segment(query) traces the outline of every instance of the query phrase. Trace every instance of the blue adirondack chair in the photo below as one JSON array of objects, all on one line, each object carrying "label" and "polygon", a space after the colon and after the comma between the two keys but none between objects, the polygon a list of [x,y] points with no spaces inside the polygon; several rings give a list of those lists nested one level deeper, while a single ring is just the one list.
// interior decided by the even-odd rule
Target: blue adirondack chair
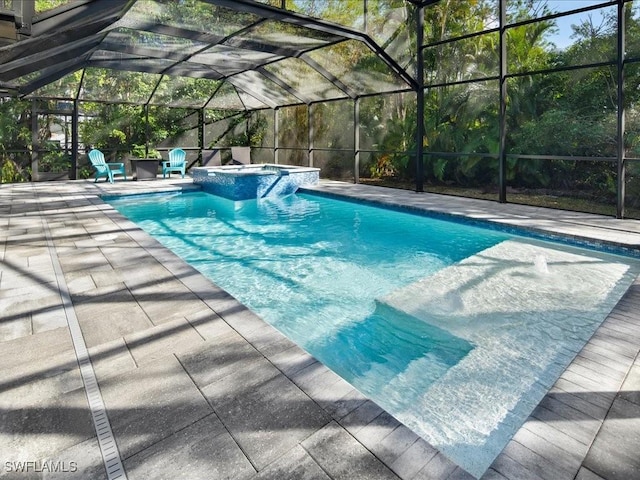
[{"label": "blue adirondack chair", "polygon": [[105,177],[105,180],[114,183],[114,175],[122,175],[125,181],[127,180],[124,163],[107,163],[105,160],[104,155],[99,149],[92,149],[88,155],[90,160],[95,170],[95,177],[94,184],[101,177]]},{"label": "blue adirondack chair", "polygon": [[163,178],[166,178],[166,174],[168,173],[170,178],[170,172],[180,172],[183,179],[185,175],[186,161],[186,155],[185,151],[179,148],[177,148],[169,151],[169,160],[163,162],[162,170]]}]

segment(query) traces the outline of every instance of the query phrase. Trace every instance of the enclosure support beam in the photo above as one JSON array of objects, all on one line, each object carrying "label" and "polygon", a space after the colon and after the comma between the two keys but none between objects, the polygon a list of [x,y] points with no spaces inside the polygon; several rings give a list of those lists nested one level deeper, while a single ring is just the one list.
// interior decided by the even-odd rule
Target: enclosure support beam
[{"label": "enclosure support beam", "polygon": [[274,163],[279,165],[279,109],[275,107],[274,112]]},{"label": "enclosure support beam", "polygon": [[15,17],[15,26],[17,33],[26,36],[31,36],[32,23],[35,12],[35,2],[31,1],[17,0],[13,0],[12,7]]},{"label": "enclosure support beam", "polygon": [[144,158],[148,158],[149,156],[150,129],[149,122],[149,105],[148,103],[143,106],[144,110],[145,120],[145,151]]},{"label": "enclosure support beam", "polygon": [[308,167],[314,167],[314,104],[308,104],[307,107],[307,116],[308,138]]},{"label": "enclosure support beam", "polygon": [[354,181],[356,184],[360,182],[359,174],[360,162],[360,99],[359,97],[354,100]]},{"label": "enclosure support beam", "polygon": [[31,103],[31,122],[32,144],[31,166],[32,174],[32,180],[39,181],[38,161],[39,153],[40,146],[38,140],[38,123],[37,100],[33,99]]},{"label": "enclosure support beam", "polygon": [[507,85],[506,81],[507,67],[506,22],[507,24],[506,13],[506,0],[499,0],[499,45],[500,49],[499,56],[500,67],[499,76],[500,89],[499,108],[499,145],[498,158],[499,166],[498,170],[499,174],[498,182],[499,194],[499,203],[506,203],[506,176],[507,172],[506,153],[506,113]]},{"label": "enclosure support beam", "polygon": [[79,139],[78,130],[79,102],[76,98],[73,101],[73,106],[71,124],[71,165],[69,173],[69,178],[72,180],[76,180],[78,177],[78,152],[79,144],[78,137]]},{"label": "enclosure support beam", "polygon": [[198,144],[199,148],[198,159],[198,165],[202,165],[203,160],[202,156],[202,152],[206,145],[205,140],[205,130],[204,125],[205,127],[204,114],[204,108],[200,108],[198,111]]},{"label": "enclosure support beam", "polygon": [[624,72],[625,48],[625,7],[623,0],[618,0],[617,11],[618,28],[617,33],[617,139],[617,197],[616,214],[617,218],[624,218],[626,186],[625,144],[624,146],[625,122]]},{"label": "enclosure support beam", "polygon": [[424,15],[424,6],[419,6],[417,10],[416,32],[417,44],[417,50],[416,69],[417,73],[416,126],[416,147],[415,151],[416,171],[415,187],[417,192],[424,192],[424,94],[424,59],[423,55]]}]

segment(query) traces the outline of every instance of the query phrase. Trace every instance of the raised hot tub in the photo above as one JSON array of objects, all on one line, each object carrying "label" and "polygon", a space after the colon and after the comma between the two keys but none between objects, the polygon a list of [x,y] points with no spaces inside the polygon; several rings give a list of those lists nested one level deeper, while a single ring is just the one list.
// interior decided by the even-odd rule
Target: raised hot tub
[{"label": "raised hot tub", "polygon": [[194,184],[200,185],[204,191],[232,200],[243,200],[273,196],[287,195],[293,193],[301,186],[318,184],[320,168],[272,164],[252,164],[250,165],[230,165],[210,167],[197,167],[191,169]]}]

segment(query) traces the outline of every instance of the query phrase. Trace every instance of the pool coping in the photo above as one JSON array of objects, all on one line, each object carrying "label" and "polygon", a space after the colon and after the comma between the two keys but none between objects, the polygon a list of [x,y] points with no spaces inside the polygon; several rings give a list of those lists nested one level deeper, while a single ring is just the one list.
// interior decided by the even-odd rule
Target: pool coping
[{"label": "pool coping", "polygon": [[[177,279],[230,325],[303,393],[328,414],[326,425],[292,449],[306,461],[311,458],[329,478],[340,478],[323,460],[333,447],[348,445],[355,456],[346,455],[347,460],[328,457],[339,464],[364,458],[373,478],[391,478],[394,474],[403,479],[424,478],[472,478],[373,403],[361,396],[315,360],[287,344],[287,340],[190,267],[100,200],[101,195],[143,194],[157,192],[179,192],[193,189],[189,179],[178,181],[118,182],[114,184],[83,182],[37,184],[26,187],[40,192],[35,203],[78,196],[80,204],[93,206],[95,217],[103,216],[136,241],[142,258],[148,256],[164,266]],[[612,457],[619,465],[620,456],[612,451],[638,447],[630,430],[628,442],[619,442],[612,448],[612,436],[620,438],[620,411],[632,413],[629,429],[637,424],[638,397],[640,325],[640,284],[637,279],[592,338],[498,458],[483,478],[623,478],[610,469]],[[461,215],[479,220],[532,229],[538,232],[566,235],[578,240],[589,239],[637,250],[640,245],[640,222],[614,219],[602,216],[396,190],[337,182],[323,181],[312,191],[451,215]],[[56,209],[56,221],[48,224],[55,237],[69,205],[74,205],[74,200],[65,200],[66,205]],[[52,222],[44,215],[30,212],[28,219],[38,222]],[[125,465],[133,473],[132,458],[140,458],[142,450],[125,458]],[[78,232],[76,243],[91,240],[91,232]],[[221,313],[235,309],[242,312],[242,321]],[[10,254],[11,238],[6,236],[3,257]],[[281,456],[265,467],[265,472],[284,460]],[[64,272],[71,284],[78,281],[73,272]],[[147,447],[156,448],[177,432]],[[14,210],[0,203],[10,219]],[[15,188],[4,184],[0,192]],[[62,252],[71,246],[58,244]],[[294,360],[283,352],[295,352]],[[114,378],[108,376],[98,381],[104,382]],[[638,468],[631,460],[627,467]]]}]

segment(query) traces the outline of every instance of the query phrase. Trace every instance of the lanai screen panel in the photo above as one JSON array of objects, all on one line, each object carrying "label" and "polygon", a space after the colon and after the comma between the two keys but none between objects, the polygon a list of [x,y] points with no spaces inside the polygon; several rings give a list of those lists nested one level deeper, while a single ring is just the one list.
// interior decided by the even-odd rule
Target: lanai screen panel
[{"label": "lanai screen panel", "polygon": [[176,61],[180,61],[202,49],[206,48],[208,44],[204,42],[197,41],[187,38],[125,28],[119,28],[108,33],[105,38],[101,43],[101,49],[106,50],[111,50],[115,52],[126,52],[139,55],[147,55],[152,57],[172,59]]},{"label": "lanai screen panel", "polygon": [[349,153],[353,152],[355,143],[354,120],[354,101],[348,100],[337,101],[320,103],[313,106],[312,125],[314,136],[314,149],[321,149],[344,150],[348,151]]},{"label": "lanai screen panel", "polygon": [[312,17],[319,18],[359,30],[364,30],[365,18],[365,4],[363,1],[351,0],[327,0],[323,1],[305,0],[285,0],[285,8],[294,12]]},{"label": "lanai screen panel", "polygon": [[416,41],[414,32],[416,23],[416,8],[411,2],[403,0],[367,0],[365,9],[365,2],[361,0],[337,0],[315,1],[285,0],[286,9],[302,14],[332,22],[367,34],[374,41],[402,67],[411,72],[415,70]]},{"label": "lanai screen panel", "polygon": [[56,81],[42,87],[34,92],[34,96],[50,98],[69,99],[75,98],[79,90],[82,73],[81,71],[77,71],[69,75],[67,75]]},{"label": "lanai screen panel", "polygon": [[117,103],[133,103],[142,104],[147,102],[153,90],[159,79],[159,75],[139,73],[140,72],[118,71],[110,69],[92,68],[87,68],[84,72],[84,76],[80,92],[79,99],[85,101],[101,101],[107,98],[111,101]]},{"label": "lanai screen panel", "polygon": [[218,42],[250,25],[263,20],[260,16],[219,6],[211,2],[192,0],[177,1],[173,0],[137,0],[120,22],[141,30],[161,32],[184,38],[197,39],[209,44]]},{"label": "lanai screen panel", "polygon": [[239,111],[247,109],[246,108],[240,96],[236,90],[231,84],[225,82],[220,84],[219,88],[214,92],[207,104],[205,108],[220,110],[235,110]]},{"label": "lanai screen panel", "polygon": [[238,33],[225,41],[226,45],[241,47],[251,47],[257,50],[264,49],[268,51],[277,50],[290,55],[296,55],[308,50],[322,47],[343,40],[342,36],[293,24],[285,21],[265,20],[244,31]]},{"label": "lanai screen panel", "polygon": [[282,105],[299,104],[304,102],[302,98],[296,96],[282,86],[257,71],[248,71],[235,75],[228,81],[238,88],[273,108]]},{"label": "lanai screen panel", "polygon": [[252,95],[241,90],[237,90],[238,94],[243,104],[245,105],[245,109],[250,110],[260,109],[269,107],[270,106],[259,99]]},{"label": "lanai screen panel", "polygon": [[423,50],[424,64],[424,77],[425,85],[434,85],[492,78],[497,78],[499,74],[499,32],[489,32],[476,36],[457,40],[428,47]]},{"label": "lanai screen panel", "polygon": [[324,71],[329,72],[333,77],[337,78],[352,91],[359,95],[379,93],[399,90],[408,87],[376,54],[361,42],[353,40],[328,47],[312,51],[302,57],[320,65]]},{"label": "lanai screen panel", "polygon": [[344,96],[346,92],[337,88],[334,84],[302,60],[294,58],[288,58],[281,61],[265,66],[264,70],[284,84],[288,84],[296,94],[307,103],[329,99]]},{"label": "lanai screen panel", "polygon": [[[410,89],[410,76],[401,70],[406,66],[411,71],[415,49],[410,31],[416,7],[403,0],[369,0],[367,10],[360,1],[290,2],[270,1],[261,2],[218,0],[112,0],[108,2],[96,0],[81,4],[66,3],[34,19],[33,38],[0,50],[0,88],[20,96],[99,100],[106,102],[135,102],[178,106],[219,108],[227,104],[234,109],[272,108]],[[100,93],[94,84],[97,71],[110,71],[115,80],[104,80],[109,85],[122,82],[126,72],[137,73],[140,84],[159,86],[152,98],[144,98],[148,92],[117,92],[111,86]],[[75,90],[66,87],[71,76],[83,78]],[[219,90],[218,81],[231,85],[233,89]],[[193,96],[196,92],[203,94],[199,100]],[[207,80],[210,88],[200,88]]]},{"label": "lanai screen panel", "polygon": [[150,100],[151,104],[175,107],[183,107],[202,108],[219,87],[220,83],[219,81],[205,79],[164,75],[156,88],[153,96]]},{"label": "lanai screen panel", "polygon": [[[473,1],[457,2],[441,1],[433,4],[424,9],[424,44],[429,44],[498,28],[499,24],[499,0],[486,0],[484,1]],[[572,4],[572,0],[565,2]]]},{"label": "lanai screen panel", "polygon": [[416,22],[415,7],[411,4],[402,0],[369,0],[367,4],[367,14],[366,33],[378,44],[402,67],[413,73],[415,68],[416,46],[415,28]]},{"label": "lanai screen panel", "polygon": [[219,44],[200,52],[186,61],[191,62],[195,62],[207,65],[219,72],[221,76],[228,77],[256,67],[274,62],[285,57],[281,54],[228,46]]}]

